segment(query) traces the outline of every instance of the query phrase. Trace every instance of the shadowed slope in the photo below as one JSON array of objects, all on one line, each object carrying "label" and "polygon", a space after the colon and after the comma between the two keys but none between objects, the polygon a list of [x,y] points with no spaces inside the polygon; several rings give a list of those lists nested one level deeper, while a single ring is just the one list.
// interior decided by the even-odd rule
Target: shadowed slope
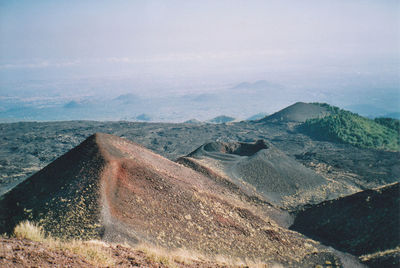
[{"label": "shadowed slope", "polygon": [[271,144],[262,140],[252,143],[245,143],[233,142],[229,143],[215,142],[205,144],[197,149],[186,157],[180,159],[179,161],[189,166],[200,166],[204,169],[210,170],[228,179],[250,195],[261,196],[271,203],[279,207],[291,209],[295,209],[299,206],[309,203],[316,203],[328,199],[332,199],[341,194],[347,194],[351,193],[345,184],[328,180],[305,167],[276,148]]},{"label": "shadowed slope", "polygon": [[[374,267],[397,267],[400,263],[398,256],[400,241],[400,183],[395,183],[390,185],[370,190],[366,190],[346,197],[311,206],[298,214],[291,229],[299,231],[328,245],[334,246],[336,248],[356,255],[374,254],[370,256],[365,258],[368,264],[369,258],[373,258],[375,263]],[[385,261],[386,266],[376,260],[377,257],[386,258],[388,254],[384,254],[384,251],[395,249],[397,247],[397,254],[394,258]],[[395,265],[388,266],[389,263],[394,261]],[[375,254],[374,253],[382,251],[382,254]]]},{"label": "shadowed slope", "polygon": [[[318,246],[313,240],[305,240],[301,235],[278,226],[267,214],[273,209],[265,203],[251,201],[239,190],[233,190],[221,182],[166,159],[136,144],[117,137],[105,134],[95,134],[80,145],[58,159],[51,164],[4,195],[0,201],[0,232],[10,232],[17,222],[24,219],[39,220],[46,230],[58,236],[84,238],[102,238],[110,241],[135,243],[141,241],[169,248],[183,248],[202,252],[210,255],[221,254],[228,256],[246,258],[258,258],[267,262],[277,261],[294,267],[310,260],[309,255],[318,251]],[[330,253],[324,253],[320,259],[341,262]]]},{"label": "shadowed slope", "polygon": [[100,212],[101,208],[99,202],[100,176],[106,161],[96,141],[94,134],[78,146],[29,178],[1,197],[0,204],[0,233],[11,232],[18,222],[25,219],[31,219],[40,220],[46,229],[56,235],[87,238],[101,235],[103,231],[100,225]]}]

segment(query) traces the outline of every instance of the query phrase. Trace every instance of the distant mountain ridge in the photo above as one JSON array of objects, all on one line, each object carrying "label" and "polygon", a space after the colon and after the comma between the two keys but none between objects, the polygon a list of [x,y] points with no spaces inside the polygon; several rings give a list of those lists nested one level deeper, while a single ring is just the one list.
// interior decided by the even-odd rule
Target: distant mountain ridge
[{"label": "distant mountain ridge", "polygon": [[383,116],[384,117],[386,117],[400,120],[400,112],[396,112],[394,113],[390,113]]},{"label": "distant mountain ridge", "polygon": [[250,82],[243,82],[233,87],[233,89],[260,89],[277,88],[281,88],[281,85],[279,85],[275,83],[269,82],[265,80],[259,80],[257,81],[252,83]]},{"label": "distant mountain ridge", "polygon": [[145,113],[141,114],[135,117],[136,120],[143,121],[151,121],[151,116],[147,114],[143,114]]},{"label": "distant mountain ridge", "polygon": [[258,120],[266,117],[267,115],[268,117],[268,113],[260,112],[262,113],[258,113],[251,116],[246,119],[247,120]]},{"label": "distant mountain ridge", "polygon": [[235,120],[235,118],[233,117],[228,116],[224,115],[219,115],[221,116],[218,116],[209,120],[208,121],[208,122],[213,123],[214,123],[218,124],[231,122]]},{"label": "distant mountain ridge", "polygon": [[187,120],[182,123],[189,124],[202,124],[203,122],[199,120],[195,119],[189,119],[191,120]]}]

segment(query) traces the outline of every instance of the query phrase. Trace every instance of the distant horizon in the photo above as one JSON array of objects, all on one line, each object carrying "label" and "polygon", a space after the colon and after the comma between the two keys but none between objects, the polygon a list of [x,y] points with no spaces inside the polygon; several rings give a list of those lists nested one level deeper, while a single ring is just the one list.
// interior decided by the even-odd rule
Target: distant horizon
[{"label": "distant horizon", "polygon": [[[223,123],[231,123],[243,121],[259,120],[275,114],[287,108],[299,103],[313,104],[318,103],[323,104],[327,104],[336,107],[340,109],[349,111],[371,119],[378,118],[391,118],[395,119],[400,120],[400,112],[395,112],[388,114],[375,116],[371,115],[367,115],[357,112],[357,107],[353,107],[353,109],[348,109],[338,106],[332,105],[328,103],[324,102],[305,102],[299,101],[291,104],[269,113],[265,112],[259,112],[246,117],[234,117],[228,114],[219,114],[212,117],[200,119],[195,117],[191,118],[187,117],[179,121],[170,120],[159,120],[159,118],[154,118],[150,115],[145,113],[141,113],[135,117],[114,119],[88,118],[82,117],[81,119],[77,118],[67,119],[38,119],[4,118],[0,118],[0,123],[37,122],[81,121],[112,122],[124,122],[147,123],[172,123],[170,124],[189,123],[193,124],[202,123],[218,124]],[[80,104],[71,100],[71,103],[67,103],[67,105],[75,106]],[[76,107],[70,107],[73,108],[78,108]]]},{"label": "distant horizon", "polygon": [[[400,111],[400,3],[394,0],[376,1],[368,0],[300,1],[204,1],[200,3],[176,0],[166,2],[154,0],[146,1],[55,1],[43,0],[33,1],[0,1],[0,120],[29,119],[50,120],[48,116],[53,114],[58,119],[74,119],[81,114],[82,119],[99,118],[117,120],[133,118],[141,114],[147,114],[159,121],[183,121],[187,118],[209,119],[222,114],[239,118],[245,118],[261,112],[272,113],[297,101],[312,102],[325,102],[368,116],[380,116]],[[132,101],[121,107],[108,102],[125,94],[137,95],[144,102]],[[88,105],[85,113],[75,112],[71,109],[63,109],[71,102]],[[234,89],[241,83],[248,83],[250,88]],[[265,81],[264,85],[252,86],[256,81]],[[103,106],[102,112],[96,105]]]}]

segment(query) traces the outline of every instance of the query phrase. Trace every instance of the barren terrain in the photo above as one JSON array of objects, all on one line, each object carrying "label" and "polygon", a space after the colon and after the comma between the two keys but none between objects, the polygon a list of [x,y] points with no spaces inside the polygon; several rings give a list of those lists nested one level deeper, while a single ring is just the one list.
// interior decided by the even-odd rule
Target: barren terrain
[{"label": "barren terrain", "polygon": [[[25,219],[36,222],[50,235],[64,239],[101,239],[110,243],[107,247],[113,252],[119,248],[111,243],[148,244],[170,250],[184,249],[206,256],[196,266],[233,265],[214,261],[218,257],[274,265],[279,264],[292,267],[323,267],[333,265],[340,267],[361,267],[360,261],[372,267],[397,267],[399,239],[386,233],[398,233],[398,210],[398,190],[389,195],[394,205],[386,206],[382,214],[381,199],[388,195],[371,195],[370,189],[398,182],[400,173],[399,152],[360,148],[347,144],[317,140],[299,132],[297,126],[306,119],[327,115],[325,110],[306,110],[308,105],[299,103],[277,113],[266,120],[235,122],[219,124],[195,123],[176,124],[154,123],[74,121],[62,122],[27,122],[0,124],[0,231],[12,235],[14,226]],[[43,256],[55,254],[56,263],[64,263],[64,257],[73,265],[85,261],[67,253],[63,258],[60,252],[49,253],[46,248],[33,242],[4,238],[1,244],[4,248],[2,262],[25,266],[30,264],[24,261],[31,247],[38,262],[48,266],[49,258]],[[369,250],[364,244],[371,240],[370,231],[379,229],[375,241],[387,241]],[[346,232],[348,222],[352,226],[354,221],[366,228],[355,232]],[[294,222],[292,228],[310,236],[314,241],[297,232],[286,229]],[[352,256],[325,246],[321,242],[357,256]],[[307,230],[310,220],[307,213],[311,213],[314,230]],[[363,218],[357,218],[356,212],[365,207]],[[158,262],[150,262],[138,265],[150,266]],[[354,198],[358,200],[355,204],[345,201]]]}]

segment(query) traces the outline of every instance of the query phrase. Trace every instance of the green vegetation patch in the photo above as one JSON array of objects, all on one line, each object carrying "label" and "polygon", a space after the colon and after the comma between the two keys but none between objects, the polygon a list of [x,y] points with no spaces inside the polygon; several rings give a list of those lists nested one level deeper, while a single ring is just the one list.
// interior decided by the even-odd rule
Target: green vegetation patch
[{"label": "green vegetation patch", "polygon": [[399,151],[400,147],[399,142],[400,138],[399,129],[399,120],[387,118],[380,118],[373,120],[360,116],[357,114],[324,104],[320,104],[321,106],[329,108],[332,114],[322,118],[310,119],[308,120],[299,127],[300,131],[313,137],[324,140],[351,144],[363,148],[371,148],[383,150]]},{"label": "green vegetation patch", "polygon": [[383,125],[398,132],[400,132],[400,120],[391,118],[386,118],[383,117],[379,118],[375,118],[374,121],[379,124]]}]

